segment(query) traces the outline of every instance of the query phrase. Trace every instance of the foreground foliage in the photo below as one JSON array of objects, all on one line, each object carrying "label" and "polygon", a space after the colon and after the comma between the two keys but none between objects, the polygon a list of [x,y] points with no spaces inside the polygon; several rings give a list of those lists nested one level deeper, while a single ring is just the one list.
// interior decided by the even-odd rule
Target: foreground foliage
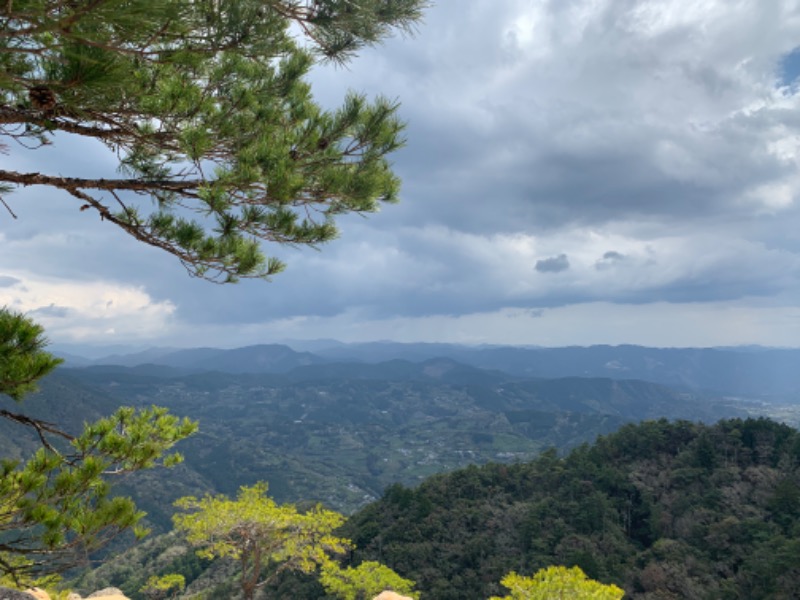
[{"label": "foreground foliage", "polygon": [[[338,513],[324,509],[318,505],[304,512],[289,504],[280,505],[267,495],[268,484],[262,482],[250,487],[242,487],[235,501],[224,496],[188,497],[176,501],[176,506],[189,513],[178,513],[173,518],[176,529],[193,545],[201,547],[196,554],[205,559],[229,558],[239,561],[240,585],[244,599],[254,598],[257,591],[272,583],[285,572],[296,571],[307,574],[318,573],[321,585],[329,595],[346,600],[368,600],[384,590],[390,589],[418,597],[413,591],[414,582],[401,577],[389,568],[376,562],[368,561],[356,567],[341,568],[334,558],[353,548],[350,541],[333,534],[344,523],[344,517]],[[155,584],[165,579],[151,578],[147,589],[159,589]],[[174,574],[165,577],[174,578]]]},{"label": "foreground foliage", "polygon": [[113,224],[136,239],[175,255],[193,275],[227,283],[242,277],[265,277],[281,271],[283,263],[263,256],[258,242],[316,245],[336,237],[335,215],[376,211],[380,202],[396,200],[399,184],[385,156],[402,145],[402,124],[396,115],[397,103],[383,98],[372,102],[352,93],[339,110],[327,111],[315,103],[304,77],[319,57],[342,62],[363,46],[376,43],[396,29],[409,31],[421,16],[424,0],[238,0],[234,2],[200,2],[192,0],[97,0],[93,2],[18,0],[0,6],[0,140],[20,142],[14,149],[60,144],[69,136],[100,142],[118,161],[122,176],[76,176],[0,169],[0,194],[30,184],[46,186],[72,196],[80,210]]},{"label": "foreground foliage", "polygon": [[186,584],[184,576],[179,574],[169,574],[161,576],[151,576],[145,585],[139,590],[150,600],[162,600],[169,597],[175,597],[184,590]]},{"label": "foreground foliage", "polygon": [[283,570],[296,570],[311,573],[329,560],[329,555],[343,554],[349,547],[349,541],[333,535],[332,531],[343,524],[344,516],[317,506],[303,514],[293,505],[279,505],[267,495],[267,483],[260,483],[250,487],[242,487],[236,501],[223,496],[207,496],[201,499],[190,497],[180,499],[175,505],[187,512],[174,515],[175,528],[185,534],[189,542],[200,547],[197,555],[207,558],[231,558],[239,561],[241,573],[241,589],[246,599],[253,598],[257,590],[272,582]]},{"label": "foreground foliage", "polygon": [[624,594],[623,590],[614,585],[605,585],[587,578],[579,567],[568,568],[559,566],[553,566],[541,570],[531,577],[521,576],[513,571],[504,577],[501,583],[512,592],[503,598],[493,596],[490,600],[621,600]]},{"label": "foreground foliage", "polygon": [[414,591],[414,582],[402,577],[386,566],[374,561],[366,561],[355,567],[342,568],[336,563],[330,561],[322,567],[320,575],[320,582],[327,593],[332,596],[345,600],[370,600],[385,590],[391,590],[405,596],[419,599],[419,594]]},{"label": "foreground foliage", "polygon": [[[0,409],[0,416],[36,432],[41,446],[29,459],[0,459],[0,572],[20,584],[34,577],[62,570],[77,563],[127,529],[134,529],[138,536],[146,532],[135,527],[143,515],[129,498],[113,497],[109,481],[114,477],[158,466],[172,466],[181,461],[181,455],[167,453],[174,444],[195,431],[196,424],[170,415],[165,409],[153,407],[148,409],[121,408],[111,416],[86,426],[81,434],[74,436],[60,430],[56,425],[4,408]],[[0,394],[19,404],[26,394],[34,390],[36,381],[54,369],[60,361],[44,351],[45,340],[41,328],[21,315],[2,309],[0,313]]]}]

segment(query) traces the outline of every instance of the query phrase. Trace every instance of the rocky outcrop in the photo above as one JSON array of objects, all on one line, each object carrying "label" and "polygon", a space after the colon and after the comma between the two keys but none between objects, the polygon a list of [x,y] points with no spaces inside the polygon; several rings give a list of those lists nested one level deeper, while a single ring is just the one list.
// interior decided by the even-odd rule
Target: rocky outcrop
[{"label": "rocky outcrop", "polygon": [[12,589],[4,587],[0,587],[0,600],[37,600],[37,598],[30,593]]},{"label": "rocky outcrop", "polygon": [[405,596],[399,594],[393,591],[384,591],[372,600],[413,600],[411,597]]},{"label": "rocky outcrop", "polygon": [[[51,600],[51,596],[45,591],[39,588],[32,588],[25,591],[14,590],[10,588],[0,587],[0,600]],[[86,600],[90,599],[97,600],[131,600],[116,588],[105,588],[105,589],[95,592],[86,597]],[[70,593],[66,600],[84,600],[78,593]]]},{"label": "rocky outcrop", "polygon": [[123,592],[117,588],[109,587],[93,593],[86,598],[91,598],[108,600],[120,598],[125,599]]}]

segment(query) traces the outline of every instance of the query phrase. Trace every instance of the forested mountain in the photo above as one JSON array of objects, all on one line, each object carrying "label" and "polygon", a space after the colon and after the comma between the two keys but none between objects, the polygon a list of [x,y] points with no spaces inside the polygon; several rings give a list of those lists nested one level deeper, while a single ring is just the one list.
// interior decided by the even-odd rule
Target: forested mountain
[{"label": "forested mountain", "polygon": [[[37,411],[41,418],[65,413],[62,422],[79,431],[83,421],[111,413],[117,405],[149,406],[154,404],[199,421],[200,432],[179,445],[187,461],[168,475],[152,471],[124,481],[121,490],[134,495],[153,525],[162,530],[168,527],[172,501],[182,495],[211,491],[232,494],[241,486],[267,479],[277,501],[315,500],[348,513],[379,497],[385,488],[393,483],[414,484],[433,474],[477,463],[528,461],[550,446],[564,450],[613,431],[626,422],[662,416],[710,421],[727,416],[741,416],[747,407],[707,395],[679,391],[646,382],[602,378],[524,379],[461,364],[449,359],[432,359],[419,363],[397,360],[377,364],[349,363],[306,365],[281,374],[250,373],[192,372],[185,367],[148,364],[135,367],[101,366],[62,370],[45,383],[42,393],[27,400],[22,409]],[[9,448],[18,443],[13,437],[6,437]],[[1,437],[11,424],[0,427]]]},{"label": "forested mountain", "polygon": [[800,435],[796,430],[767,420],[733,420],[711,426],[663,420],[625,426],[618,432],[575,450],[563,459],[551,451],[526,464],[473,466],[453,473],[431,477],[414,490],[397,484],[388,489],[384,497],[353,516],[343,530],[359,547],[352,560],[380,560],[418,583],[428,600],[485,598],[500,591],[496,583],[510,569],[529,574],[549,564],[578,565],[593,578],[622,585],[630,598],[644,599],[677,599],[725,598],[746,600],[800,598]]},{"label": "forested mountain", "polygon": [[[399,484],[388,487],[382,498],[353,515],[339,532],[357,544],[350,563],[376,559],[416,582],[424,600],[482,600],[500,592],[499,580],[511,570],[528,575],[548,565],[578,565],[592,578],[624,587],[628,598],[640,600],[729,599],[733,600],[788,599],[800,597],[800,432],[765,419],[732,419],[712,425],[662,420],[627,425],[591,445],[582,445],[561,458],[552,450],[527,463],[479,465],[430,477],[414,489]],[[81,580],[87,588],[118,584],[136,599],[136,588],[151,574],[183,573],[188,583],[186,599],[204,590],[208,597],[235,597],[235,564],[198,560],[182,540],[172,534],[151,540]],[[312,576],[290,575],[266,589],[264,598],[323,599],[326,595]]]},{"label": "forested mountain", "polygon": [[[427,598],[483,598],[500,593],[499,580],[509,570],[531,573],[548,564],[578,564],[593,578],[622,585],[636,598],[790,598],[798,575],[788,565],[800,555],[793,539],[800,495],[800,447],[795,430],[767,421],[726,421],[716,426],[652,420],[661,417],[709,422],[771,410],[769,406],[636,380],[584,377],[530,378],[441,358],[376,362],[323,362],[261,346],[250,359],[239,355],[240,365],[258,365],[257,355],[284,362],[279,372],[223,372],[197,368],[198,362],[174,360],[174,365],[148,363],[132,367],[101,365],[61,370],[44,382],[42,392],[27,399],[22,408],[76,430],[84,421],[112,412],[117,405],[160,405],[199,421],[201,432],[179,445],[187,462],[168,473],[155,471],[125,479],[117,489],[134,497],[156,532],[168,530],[175,498],[207,492],[233,495],[240,486],[266,480],[278,502],[321,503],[354,515],[344,532],[359,545],[352,560],[378,560],[417,582]],[[178,571],[199,579],[192,589],[230,590],[230,567],[197,562],[183,543],[153,539],[147,566],[125,567],[119,560],[88,581],[119,586],[135,596],[141,573]],[[314,581],[286,577],[279,582],[272,597],[314,598],[321,592]],[[0,439],[15,455],[36,447],[35,440],[14,437],[9,425],[0,425]],[[203,350],[202,361],[210,361],[221,356]],[[638,427],[624,424],[651,419]]]},{"label": "forested mountain", "polygon": [[[94,368],[70,372],[93,389],[115,395],[123,404],[158,404],[199,421],[201,431],[180,446],[187,459],[182,471],[203,482],[203,487],[230,495],[241,485],[268,480],[273,494],[279,501],[316,500],[347,513],[376,498],[392,483],[415,484],[435,473],[489,461],[510,462],[530,460],[550,446],[564,450],[613,431],[626,422],[662,416],[710,420],[743,414],[739,407],[714,398],[681,392],[647,382],[598,379],[521,380],[439,359],[416,364],[398,360],[374,365],[324,365],[303,367],[282,375],[206,373],[165,377],[161,367],[128,369]],[[156,521],[165,521],[160,502],[144,506]]]}]

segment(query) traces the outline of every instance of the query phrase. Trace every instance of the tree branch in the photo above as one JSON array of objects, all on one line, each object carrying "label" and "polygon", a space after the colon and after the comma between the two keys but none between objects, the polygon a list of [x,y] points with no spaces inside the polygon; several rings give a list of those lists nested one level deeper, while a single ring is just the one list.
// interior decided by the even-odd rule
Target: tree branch
[{"label": "tree branch", "polygon": [[2,203],[11,216],[15,219],[19,218],[17,216],[6,202],[1,196],[0,198],[0,203]]},{"label": "tree branch", "polygon": [[74,440],[74,437],[57,428],[54,424],[17,413],[10,412],[4,409],[0,409],[0,416],[21,424],[32,427],[35,429],[43,445],[49,450],[60,455],[60,454],[49,442],[46,438],[45,432],[59,436],[69,441]]},{"label": "tree branch", "polygon": [[[88,125],[77,122],[80,117],[73,114],[62,106],[58,106],[45,114],[40,111],[4,105],[0,105],[0,125],[33,125],[47,131],[55,130],[100,140],[105,143],[121,147],[133,145],[134,142],[143,143],[156,147],[161,151],[181,151],[172,132],[155,131],[144,134],[137,130],[137,123],[125,121],[126,111],[119,110],[112,114],[101,114],[89,111],[81,115],[84,121],[96,123]],[[8,136],[20,138],[37,134],[33,131],[27,131],[18,133],[7,132]]]},{"label": "tree branch", "polygon": [[174,180],[120,179],[87,179],[83,178],[50,176],[39,173],[21,173],[14,171],[0,170],[0,181],[26,186],[35,185],[46,185],[69,191],[77,189],[93,189],[107,191],[129,191],[150,193],[154,190],[190,195],[205,182],[200,179],[195,179],[178,181]]}]

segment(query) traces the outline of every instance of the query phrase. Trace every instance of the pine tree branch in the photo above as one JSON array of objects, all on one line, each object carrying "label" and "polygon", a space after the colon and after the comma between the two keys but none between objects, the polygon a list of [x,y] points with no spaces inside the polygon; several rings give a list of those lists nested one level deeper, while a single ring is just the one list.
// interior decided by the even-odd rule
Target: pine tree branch
[{"label": "pine tree branch", "polygon": [[[191,268],[197,261],[197,257],[179,246],[155,234],[147,227],[137,222],[127,222],[113,215],[104,204],[78,189],[66,187],[66,189],[70,194],[83,201],[98,211],[102,219],[114,223],[136,239],[151,246],[159,248],[177,257],[185,267],[191,276],[197,273]],[[228,272],[222,265],[222,261],[215,261],[207,258],[206,263],[213,264],[222,272]],[[216,281],[211,277],[205,277],[210,281]]]},{"label": "pine tree branch", "polygon": [[[105,115],[97,120],[104,121],[107,126],[93,126],[80,124],[64,118],[71,116],[65,114],[63,109],[56,108],[51,114],[43,115],[42,111],[6,106],[0,106],[0,125],[20,125],[24,124],[37,126],[49,131],[56,130],[115,143],[120,144],[124,141],[130,143],[138,139],[147,139],[162,148],[171,136],[157,132],[141,135],[129,126],[124,126]],[[30,131],[18,135],[22,136],[29,135]]]},{"label": "pine tree branch", "polygon": [[60,455],[56,449],[50,444],[45,435],[45,432],[59,436],[71,442],[75,437],[57,428],[54,424],[17,413],[14,413],[4,409],[0,409],[0,416],[23,425],[33,427],[36,431],[43,445],[49,450]]},{"label": "pine tree branch", "polygon": [[2,197],[0,197],[0,201],[12,217],[13,219],[17,219],[18,218],[11,208]]},{"label": "pine tree branch", "polygon": [[41,111],[19,108],[14,108],[10,106],[0,106],[0,125],[16,125],[25,124],[34,125],[49,130],[55,129],[102,140],[117,140],[122,136],[130,135],[130,131],[121,128],[115,129],[103,127],[93,127],[63,120],[57,112],[53,115],[43,116]]},{"label": "pine tree branch", "polygon": [[80,189],[92,189],[106,191],[129,191],[146,193],[150,194],[154,190],[177,193],[187,196],[195,196],[198,188],[205,183],[203,179],[171,180],[153,180],[136,178],[128,179],[95,179],[53,176],[45,175],[41,173],[21,173],[14,171],[0,170],[0,181],[26,186],[35,185],[45,185],[69,191]]}]

